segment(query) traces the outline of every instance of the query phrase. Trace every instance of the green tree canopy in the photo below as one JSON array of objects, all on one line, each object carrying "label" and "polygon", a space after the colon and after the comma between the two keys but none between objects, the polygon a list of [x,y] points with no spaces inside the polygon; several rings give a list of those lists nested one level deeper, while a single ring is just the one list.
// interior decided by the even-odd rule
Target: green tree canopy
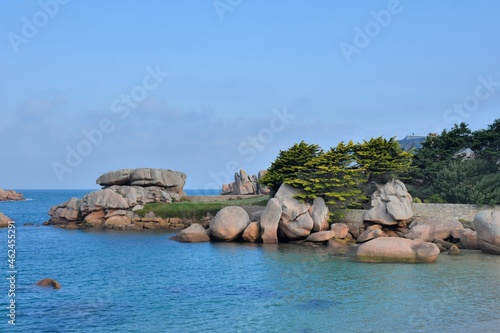
[{"label": "green tree canopy", "polygon": [[305,164],[323,152],[317,144],[308,144],[302,140],[300,143],[294,145],[288,149],[280,152],[276,159],[267,170],[268,171],[261,180],[261,183],[270,187],[272,193],[276,193],[283,182],[293,180],[298,178],[300,173],[304,173]]},{"label": "green tree canopy", "polygon": [[308,161],[302,171],[297,178],[285,182],[303,190],[304,194],[297,196],[301,199],[310,201],[317,197],[323,197],[328,205],[332,208],[346,208],[357,204],[365,198],[362,192],[362,186],[366,181],[366,177],[363,169],[359,168],[355,162],[354,156],[352,152],[355,146],[352,141],[346,144],[342,142],[337,145],[326,152],[322,153]]},{"label": "green tree canopy", "polygon": [[[440,136],[429,136],[423,144],[422,148],[415,153],[411,174],[412,184],[408,186],[413,195],[422,199],[433,200],[442,199],[447,202],[454,203],[500,204],[500,195],[497,190],[500,176],[500,118],[484,129],[472,132],[465,123],[454,125],[450,131],[443,130]],[[466,148],[472,149],[474,154],[470,159],[466,159],[456,154]]]},{"label": "green tree canopy", "polygon": [[404,151],[394,137],[388,140],[382,137],[373,138],[368,141],[364,140],[363,143],[359,143],[353,147],[354,157],[360,168],[364,169],[368,176],[368,181],[385,182],[389,181],[391,178],[395,178],[409,170],[412,162],[413,153]]}]

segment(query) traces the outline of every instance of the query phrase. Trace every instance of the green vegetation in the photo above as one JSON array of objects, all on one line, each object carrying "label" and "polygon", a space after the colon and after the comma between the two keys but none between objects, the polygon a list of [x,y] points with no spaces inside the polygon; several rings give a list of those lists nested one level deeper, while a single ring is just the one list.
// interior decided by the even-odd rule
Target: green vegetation
[{"label": "green vegetation", "polygon": [[[429,136],[418,151],[404,152],[395,138],[386,139],[382,137],[374,138],[361,143],[343,142],[325,152],[318,145],[301,142],[284,151],[281,151],[261,181],[272,189],[272,193],[276,192],[283,182],[302,190],[303,194],[297,197],[303,200],[310,201],[317,197],[323,197],[331,209],[353,208],[367,201],[374,189],[373,183],[384,183],[393,178],[399,178],[404,180],[410,192],[418,201],[444,203],[500,204],[500,118],[484,129],[472,132],[465,123],[457,124],[449,131],[444,130],[440,135]],[[474,152],[473,157],[469,156],[471,151],[466,148]]]},{"label": "green vegetation", "polygon": [[166,218],[171,217],[200,219],[208,214],[215,215],[221,208],[228,206],[249,206],[253,205],[260,206],[265,206],[270,198],[267,196],[260,196],[258,197],[220,201],[182,201],[169,204],[165,203],[147,203],[144,208],[136,212],[138,214],[143,217],[149,212],[153,212],[158,217]]},{"label": "green vegetation", "polygon": [[[423,144],[422,148],[415,152],[412,169],[410,174],[411,181],[408,185],[409,191],[415,196],[422,198],[426,202],[437,202],[483,204],[496,205],[500,203],[500,147],[500,118],[485,129],[472,132],[465,123],[457,124],[449,131],[444,130],[439,136],[429,136]],[[474,150],[474,156],[457,155],[457,153],[468,148]]]},{"label": "green vegetation", "polygon": [[363,202],[367,200],[367,195],[372,194],[365,190],[372,181],[385,181],[409,170],[411,163],[412,153],[404,152],[397,141],[393,138],[389,139],[378,137],[362,143],[342,142],[325,152],[320,149],[318,145],[308,144],[303,141],[280,153],[263,178],[261,182],[276,191],[282,183],[287,183],[303,191],[297,198],[307,201],[311,201],[317,197],[323,197],[332,210],[338,210],[357,207]]},{"label": "green vegetation", "polygon": [[306,162],[301,171],[295,179],[287,180],[286,183],[302,190],[304,194],[296,196],[300,199],[307,201],[311,201],[317,197],[323,197],[328,205],[333,209],[342,209],[347,207],[356,206],[357,203],[364,198],[362,190],[362,185],[365,181],[364,169],[358,166],[352,152],[355,146],[351,141],[347,144],[341,142],[337,146],[323,153],[323,152]]},{"label": "green vegetation", "polygon": [[282,183],[296,179],[304,172],[306,163],[318,156],[322,152],[319,146],[314,144],[308,144],[303,141],[298,144],[296,144],[287,150],[281,151],[276,159],[267,170],[268,171],[261,180],[262,184],[269,186],[272,194],[276,193]]}]

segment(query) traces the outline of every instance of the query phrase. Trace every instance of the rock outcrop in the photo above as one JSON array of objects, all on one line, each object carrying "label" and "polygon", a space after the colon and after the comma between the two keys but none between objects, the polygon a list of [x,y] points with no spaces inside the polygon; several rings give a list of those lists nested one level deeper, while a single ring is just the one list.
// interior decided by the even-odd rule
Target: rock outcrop
[{"label": "rock outcrop", "polygon": [[412,197],[408,192],[405,185],[399,180],[394,179],[381,186],[376,183],[377,189],[371,196],[370,209],[365,212],[363,216],[363,221],[373,222],[383,225],[397,225],[402,221],[408,221],[413,217],[412,202]]},{"label": "rock outcrop", "polygon": [[13,190],[6,190],[0,189],[0,201],[20,201],[25,200],[24,195]]},{"label": "rock outcrop", "polygon": [[357,260],[365,262],[397,262],[420,263],[431,263],[436,261],[440,251],[437,245],[417,240],[418,241],[402,238],[386,237],[384,238],[377,238],[363,244],[357,249]]},{"label": "rock outcrop", "polygon": [[480,248],[483,252],[491,254],[500,254],[500,210],[495,210],[493,211],[481,211],[476,214],[474,218],[474,225],[476,230]]},{"label": "rock outcrop", "polygon": [[5,215],[1,212],[0,213],[0,227],[8,227],[9,223],[13,222],[12,221],[12,219]]},{"label": "rock outcrop", "polygon": [[61,204],[52,207],[49,211],[50,219],[46,224],[67,226],[71,222],[83,227],[90,227],[116,229],[138,229],[161,228],[161,221],[155,217],[150,221],[138,223],[141,217],[134,212],[148,203],[169,203],[182,198],[186,177],[185,173],[169,170],[144,168],[142,169],[126,169],[109,172],[102,175],[97,179],[96,183],[102,185],[103,189],[87,194],[81,199],[73,198]]},{"label": "rock outcrop", "polygon": [[239,173],[235,173],[234,177],[235,181],[229,184],[223,184],[221,194],[224,195],[243,195],[264,194],[266,195],[270,193],[270,191],[268,187],[260,184],[260,179],[264,176],[267,171],[265,170],[259,171],[258,176],[254,175],[250,176],[241,168]]}]

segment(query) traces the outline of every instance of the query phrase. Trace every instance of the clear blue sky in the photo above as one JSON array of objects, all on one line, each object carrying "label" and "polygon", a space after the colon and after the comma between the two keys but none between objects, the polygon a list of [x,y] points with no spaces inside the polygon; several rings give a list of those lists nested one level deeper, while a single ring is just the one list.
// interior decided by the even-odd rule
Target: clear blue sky
[{"label": "clear blue sky", "polygon": [[498,42],[500,1],[416,1],[244,0],[150,1],[3,0],[0,15],[0,104],[0,153],[1,159],[0,188],[96,188],[95,179],[104,172],[122,168],[153,167],[183,171],[188,175],[186,188],[220,187],[240,166],[251,173],[267,168],[279,152],[302,140],[328,148],[342,141],[360,141],[378,136],[403,138],[409,134],[423,135],[451,128],[455,122],[465,121],[473,130],[484,128],[500,115],[500,46]]}]

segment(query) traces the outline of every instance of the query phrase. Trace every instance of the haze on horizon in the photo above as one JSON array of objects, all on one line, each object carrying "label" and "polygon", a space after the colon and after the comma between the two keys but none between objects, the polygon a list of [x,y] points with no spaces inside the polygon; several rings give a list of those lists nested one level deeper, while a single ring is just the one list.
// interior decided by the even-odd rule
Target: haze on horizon
[{"label": "haze on horizon", "polygon": [[360,141],[378,136],[403,138],[409,134],[422,135],[451,128],[455,123],[466,122],[472,130],[484,128],[500,116],[500,45],[495,43],[500,26],[500,2],[491,0],[481,2],[444,0],[440,2],[400,0],[362,2],[317,0],[313,3],[302,0],[275,2],[261,0],[137,1],[8,0],[4,2],[0,17],[1,52],[0,117],[1,189],[98,188],[94,180],[103,173],[116,169],[146,167],[171,169],[187,173],[187,188],[220,188],[222,183],[232,181],[232,174],[241,168],[252,174],[269,166],[279,152],[303,140],[327,149],[341,141]]}]

